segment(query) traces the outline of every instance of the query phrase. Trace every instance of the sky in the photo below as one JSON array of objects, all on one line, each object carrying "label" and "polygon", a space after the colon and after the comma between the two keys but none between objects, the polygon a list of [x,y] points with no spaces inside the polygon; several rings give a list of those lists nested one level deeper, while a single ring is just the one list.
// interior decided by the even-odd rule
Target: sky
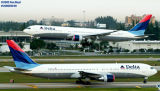
[{"label": "sky", "polygon": [[[18,7],[0,7],[0,21],[17,21],[22,22],[27,21],[31,19],[34,20],[40,20],[43,18],[49,18],[53,16],[57,18],[64,18],[64,20],[68,20],[72,19],[79,20],[84,20],[84,15],[83,11],[85,11],[85,20],[94,20],[96,17],[101,16],[112,16],[118,20],[123,22],[125,20],[125,16],[129,16],[133,14],[136,15],[141,16],[144,14],[151,14],[156,17],[157,20],[160,21],[160,0],[21,0],[21,1],[21,4],[18,5]],[[0,0],[3,1],[9,1],[7,0]],[[10,0],[11,1],[15,1],[15,0]],[[16,0],[17,1],[20,1],[20,0]],[[1,3],[0,3],[1,5],[3,4]]]}]

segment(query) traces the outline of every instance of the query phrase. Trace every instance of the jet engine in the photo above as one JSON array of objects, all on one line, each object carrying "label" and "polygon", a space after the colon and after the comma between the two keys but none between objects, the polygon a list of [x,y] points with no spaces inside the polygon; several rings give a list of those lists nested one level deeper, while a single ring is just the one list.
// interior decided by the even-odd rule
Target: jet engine
[{"label": "jet engine", "polygon": [[115,78],[116,77],[112,74],[107,74],[105,75],[104,75],[98,79],[101,81],[108,82],[114,82]]},{"label": "jet engine", "polygon": [[78,35],[74,35],[72,39],[74,41],[80,41],[84,38],[82,36]]},{"label": "jet engine", "polygon": [[65,39],[69,40],[78,41],[82,41],[83,40],[83,36],[77,35],[73,35],[71,36],[67,36],[67,38]]}]

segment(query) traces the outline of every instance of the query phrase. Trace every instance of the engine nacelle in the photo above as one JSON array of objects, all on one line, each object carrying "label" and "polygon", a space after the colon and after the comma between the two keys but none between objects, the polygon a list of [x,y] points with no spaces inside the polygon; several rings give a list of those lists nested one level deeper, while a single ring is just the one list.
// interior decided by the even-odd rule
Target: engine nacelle
[{"label": "engine nacelle", "polygon": [[112,74],[108,74],[104,75],[100,78],[99,79],[100,81],[109,82],[114,82],[115,78],[116,77]]},{"label": "engine nacelle", "polygon": [[74,41],[80,41],[84,38],[82,36],[78,35],[74,35],[72,39]]}]

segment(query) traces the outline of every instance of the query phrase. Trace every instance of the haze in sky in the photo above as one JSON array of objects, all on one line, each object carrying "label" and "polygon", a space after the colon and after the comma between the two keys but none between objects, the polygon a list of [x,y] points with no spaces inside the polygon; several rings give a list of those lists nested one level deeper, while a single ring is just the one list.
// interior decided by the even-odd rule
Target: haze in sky
[{"label": "haze in sky", "polygon": [[[160,21],[160,0],[21,0],[21,4],[16,7],[12,8],[6,7],[0,7],[0,21],[27,21],[31,19],[36,20],[40,20],[43,18],[49,18],[53,16],[59,18],[63,18],[66,20],[74,19],[79,20],[83,20],[83,12],[85,9],[85,13],[86,19],[84,20],[92,20],[99,16],[112,16],[120,21],[124,21],[125,17],[125,16],[129,16],[133,14],[140,16],[144,14],[151,14],[155,16],[158,21]],[[0,0],[3,1],[5,0]],[[11,1],[13,0],[9,0]]]}]

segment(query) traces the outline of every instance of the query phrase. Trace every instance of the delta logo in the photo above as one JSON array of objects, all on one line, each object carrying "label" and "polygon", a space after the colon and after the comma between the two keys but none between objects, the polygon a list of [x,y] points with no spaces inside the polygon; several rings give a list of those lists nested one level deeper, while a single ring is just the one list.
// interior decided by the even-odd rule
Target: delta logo
[{"label": "delta logo", "polygon": [[120,69],[140,69],[140,66],[136,65],[124,65],[126,66],[121,65]]},{"label": "delta logo", "polygon": [[40,29],[45,30],[55,30],[55,28],[51,27],[40,27]]},{"label": "delta logo", "polygon": [[43,27],[40,27],[40,29],[43,29]]},{"label": "delta logo", "polygon": [[123,65],[119,68],[124,69],[125,69],[125,67]]}]

